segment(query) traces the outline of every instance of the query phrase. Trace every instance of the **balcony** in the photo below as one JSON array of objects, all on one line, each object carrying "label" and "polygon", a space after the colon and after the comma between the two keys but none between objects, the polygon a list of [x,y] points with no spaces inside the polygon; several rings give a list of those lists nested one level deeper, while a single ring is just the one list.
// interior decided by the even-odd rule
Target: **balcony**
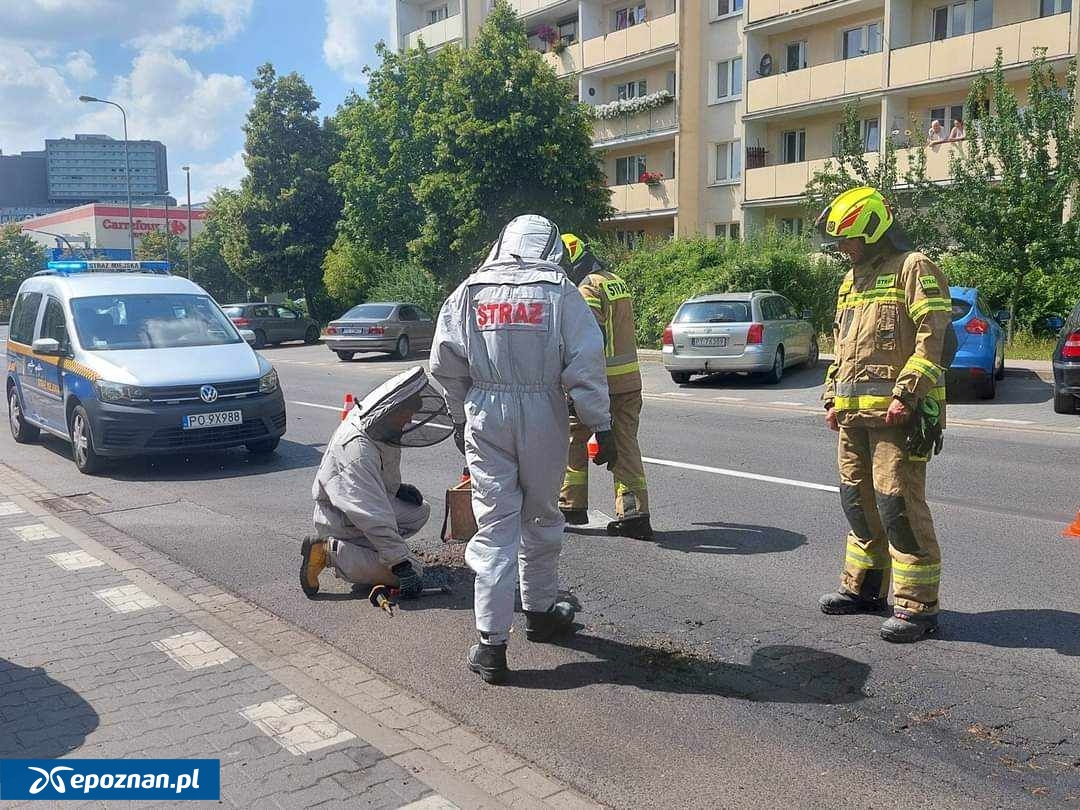
[{"label": "balcony", "polygon": [[675,45],[678,40],[678,14],[668,15],[601,36],[586,40],[583,44],[583,64],[586,69],[599,67]]},{"label": "balcony", "polygon": [[1070,51],[1070,14],[1066,13],[994,28],[975,33],[897,49],[891,52],[889,76],[890,88],[924,83],[993,68],[998,48],[1002,50],[1003,64],[1007,66],[1030,61],[1033,57],[1033,47],[1046,47],[1048,58],[1068,55]]},{"label": "balcony", "polygon": [[[510,4],[519,16],[523,16],[541,12],[554,7],[566,4],[566,0],[511,0]],[[576,3],[573,8],[576,12]]]},{"label": "balcony", "polygon": [[674,136],[678,128],[678,112],[676,103],[671,103],[664,106],[636,114],[613,119],[598,119],[593,124],[593,147],[609,147],[623,142],[644,141],[663,136]]},{"label": "balcony", "polygon": [[882,54],[876,53],[849,59],[836,61],[799,70],[753,80],[748,83],[747,113],[751,114],[787,107],[823,101],[832,101],[840,97],[881,90]]},{"label": "balcony", "polygon": [[543,53],[543,57],[552,67],[558,76],[562,77],[579,72],[582,68],[582,44],[578,42],[566,46],[560,54],[550,50]]},{"label": "balcony", "polygon": [[654,184],[638,183],[609,187],[611,193],[611,204],[615,210],[614,217],[664,212],[670,212],[677,208],[677,181],[673,179],[666,179]]},{"label": "balcony", "polygon": [[[747,202],[798,198],[803,196],[807,185],[812,177],[824,168],[828,159],[816,159],[807,161],[769,166],[746,170],[744,174],[744,194]],[[879,158],[878,152],[864,154],[864,158],[871,167],[875,166]]]},{"label": "balcony", "polygon": [[752,24],[764,20],[805,10],[809,8],[828,4],[832,0],[753,0],[746,3],[748,16],[747,23]]},{"label": "balcony", "polygon": [[462,15],[459,13],[436,23],[421,28],[402,36],[402,47],[413,49],[418,47],[421,40],[427,48],[433,49],[462,38]]}]

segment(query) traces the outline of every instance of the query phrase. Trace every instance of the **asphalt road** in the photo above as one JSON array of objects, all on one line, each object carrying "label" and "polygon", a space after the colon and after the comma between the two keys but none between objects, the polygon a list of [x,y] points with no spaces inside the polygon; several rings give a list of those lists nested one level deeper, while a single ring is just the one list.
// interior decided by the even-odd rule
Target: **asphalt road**
[{"label": "asphalt road", "polygon": [[[430,559],[448,564],[456,587],[453,596],[425,598],[389,619],[324,575],[325,599],[306,601],[297,585],[299,541],[309,528],[311,480],[346,390],[359,395],[408,365],[370,357],[342,365],[323,347],[295,346],[264,351],[278,367],[289,404],[289,431],[275,460],[256,464],[243,451],[118,463],[104,476],[89,479],[76,472],[62,441],[19,447],[3,431],[0,458],[62,494],[94,492],[99,516],[209,578],[323,637],[603,802],[622,807],[1055,807],[1080,801],[1080,542],[1059,536],[1080,505],[1076,488],[1080,418],[1052,414],[1048,384],[1032,371],[1010,374],[997,402],[953,404],[945,452],[931,464],[930,489],[944,556],[942,631],[937,639],[910,647],[893,647],[877,639],[878,617],[826,617],[816,609],[817,595],[837,585],[846,528],[835,491],[835,437],[822,425],[816,390],[821,371],[794,373],[777,388],[743,378],[724,378],[677,389],[657,363],[648,363],[642,435],[658,539],[649,544],[589,533],[567,534],[561,577],[583,605],[581,633],[565,646],[532,645],[514,634],[509,687],[487,688],[462,665],[472,639],[470,578],[457,547],[442,547],[436,538],[444,489],[456,481],[462,462],[451,444],[405,452],[404,474],[433,500],[435,517],[420,541]],[[593,508],[611,512],[610,483],[604,471],[592,480]]]}]

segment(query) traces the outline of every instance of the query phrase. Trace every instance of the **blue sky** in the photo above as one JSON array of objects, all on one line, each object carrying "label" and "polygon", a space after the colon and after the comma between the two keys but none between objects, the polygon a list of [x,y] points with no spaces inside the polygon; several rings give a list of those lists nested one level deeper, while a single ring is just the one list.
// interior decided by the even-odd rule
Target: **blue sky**
[{"label": "blue sky", "polygon": [[0,149],[5,154],[42,148],[44,138],[69,136],[77,132],[100,132],[121,137],[120,114],[111,106],[79,104],[77,97],[83,93],[116,100],[127,108],[130,137],[162,139],[168,147],[170,189],[177,198],[184,195],[183,163],[192,165],[192,199],[201,200],[219,185],[236,186],[242,174],[243,121],[251,100],[250,80],[259,64],[270,60],[281,74],[296,70],[312,85],[324,116],[332,114],[351,89],[363,90],[361,67],[374,59],[374,42],[389,38],[388,0],[165,0],[159,3],[130,0],[19,0],[18,5],[5,4],[0,32]]}]

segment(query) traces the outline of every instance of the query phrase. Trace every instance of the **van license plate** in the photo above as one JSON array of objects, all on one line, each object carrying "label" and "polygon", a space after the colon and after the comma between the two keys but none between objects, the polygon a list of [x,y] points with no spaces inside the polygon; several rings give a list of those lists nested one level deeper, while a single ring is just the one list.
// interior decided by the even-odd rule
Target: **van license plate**
[{"label": "van license plate", "polygon": [[190,430],[225,426],[243,424],[242,411],[238,410],[229,411],[188,415],[183,417],[183,430]]},{"label": "van license plate", "polygon": [[692,347],[712,347],[723,348],[727,346],[729,339],[725,336],[718,336],[714,337],[702,337],[692,338]]}]

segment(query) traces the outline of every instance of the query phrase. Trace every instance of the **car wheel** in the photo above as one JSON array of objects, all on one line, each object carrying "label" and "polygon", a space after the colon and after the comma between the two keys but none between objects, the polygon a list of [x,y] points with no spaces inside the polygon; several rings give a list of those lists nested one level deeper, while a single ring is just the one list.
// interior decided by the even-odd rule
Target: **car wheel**
[{"label": "car wheel", "polygon": [[979,380],[976,384],[976,390],[978,398],[985,400],[995,399],[996,393],[996,382],[997,378],[996,374],[991,373]]},{"label": "car wheel", "polygon": [[80,405],[75,407],[71,415],[70,432],[73,459],[77,468],[81,472],[88,475],[95,475],[102,467],[105,461],[95,451],[90,422],[87,413],[83,407]]},{"label": "car wheel", "polygon": [[1005,358],[1003,353],[999,367],[997,368],[994,376],[996,380],[1003,380],[1005,376]]},{"label": "car wheel", "polygon": [[342,351],[335,352],[341,361],[348,362],[352,360],[354,356],[354,352]]},{"label": "car wheel", "polygon": [[260,349],[265,348],[267,344],[265,331],[261,330],[255,330],[254,333],[255,337],[254,346],[255,349]]},{"label": "car wheel", "polygon": [[801,366],[805,369],[813,369],[817,367],[819,361],[820,351],[817,339],[813,338],[810,346],[808,358]]},{"label": "car wheel", "polygon": [[1054,412],[1061,414],[1072,414],[1076,413],[1077,403],[1077,398],[1068,394],[1059,394],[1055,388],[1053,402]]},{"label": "car wheel", "polygon": [[320,333],[318,328],[312,325],[306,332],[304,340],[305,344],[311,345],[318,342],[320,337]]},{"label": "car wheel", "polygon": [[9,386],[8,396],[9,424],[13,438],[18,443],[22,444],[31,443],[37,440],[40,432],[38,428],[25,421],[19,402],[18,394],[15,385],[13,384]]},{"label": "car wheel", "polygon": [[401,335],[397,342],[394,354],[395,359],[400,360],[404,360],[408,358],[410,351],[410,345],[408,335]]},{"label": "car wheel", "polygon": [[275,452],[280,442],[280,437],[274,437],[274,438],[251,442],[245,445],[248,452],[254,455],[268,455]]},{"label": "car wheel", "polygon": [[679,385],[684,385],[689,383],[692,376],[690,372],[678,371],[669,373],[673,382]]},{"label": "car wheel", "polygon": [[784,374],[784,349],[781,347],[777,349],[772,369],[764,374],[763,379],[766,384],[774,385],[780,383]]}]

